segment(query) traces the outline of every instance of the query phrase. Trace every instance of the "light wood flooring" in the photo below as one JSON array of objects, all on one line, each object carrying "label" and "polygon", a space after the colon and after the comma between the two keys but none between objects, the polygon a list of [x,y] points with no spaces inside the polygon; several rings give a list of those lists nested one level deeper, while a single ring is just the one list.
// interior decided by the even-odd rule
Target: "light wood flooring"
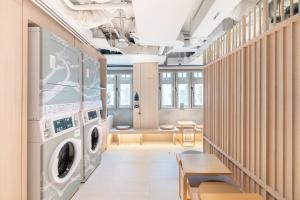
[{"label": "light wood flooring", "polygon": [[[178,193],[178,171],[175,153],[190,149],[185,147],[170,145],[172,144],[145,144],[141,146],[137,145],[129,145],[113,146],[103,154],[102,164],[96,169],[85,184],[82,184],[79,190],[74,196],[72,200],[179,200]],[[202,148],[198,147],[196,149],[202,150]]]}]

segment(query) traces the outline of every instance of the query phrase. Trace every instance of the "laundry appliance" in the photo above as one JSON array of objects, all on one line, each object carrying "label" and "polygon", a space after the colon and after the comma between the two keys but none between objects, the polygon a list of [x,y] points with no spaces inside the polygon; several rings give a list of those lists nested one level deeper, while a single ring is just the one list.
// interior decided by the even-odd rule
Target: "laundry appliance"
[{"label": "laundry appliance", "polygon": [[28,199],[33,200],[66,200],[70,199],[78,189],[80,185],[80,180],[81,176],[80,172],[81,152],[81,139],[78,113],[71,113],[55,117],[46,118],[39,121],[30,121],[28,124],[29,129],[28,158],[29,167],[28,168]]},{"label": "laundry appliance", "polygon": [[101,163],[102,143],[102,136],[103,138],[101,122],[99,114],[99,111],[96,109],[87,109],[82,112],[83,127],[82,142],[82,166],[81,170],[82,176],[82,182],[85,182],[93,172],[100,164]]},{"label": "laundry appliance", "polygon": [[83,53],[82,58],[82,84],[83,96],[82,100],[83,104],[82,107],[83,109],[90,108],[98,108],[102,106],[101,102],[100,89],[100,62],[95,59]]},{"label": "laundry appliance", "polygon": [[[29,30],[29,93],[31,106],[29,116],[30,119],[38,119],[44,116],[58,115],[57,113],[80,111],[80,96],[81,98],[80,90],[81,68],[81,51],[73,47],[56,35],[39,27],[31,27]],[[33,96],[38,93],[40,95]]]},{"label": "laundry appliance", "polygon": [[99,166],[101,162],[102,144],[103,138],[101,122],[100,109],[101,105],[100,86],[100,77],[99,62],[96,60],[84,54],[83,53],[82,66],[82,108],[81,115],[83,127],[82,140],[82,163],[81,167],[82,178],[82,182],[85,182],[95,169]]},{"label": "laundry appliance", "polygon": [[80,166],[82,153],[80,123],[80,116],[79,118],[81,94],[80,92],[81,64],[81,52],[54,34],[42,28],[32,26],[29,30],[28,50],[29,54],[28,87],[28,187],[28,199],[33,200],[53,200],[60,199],[69,200],[79,188],[81,179]]}]

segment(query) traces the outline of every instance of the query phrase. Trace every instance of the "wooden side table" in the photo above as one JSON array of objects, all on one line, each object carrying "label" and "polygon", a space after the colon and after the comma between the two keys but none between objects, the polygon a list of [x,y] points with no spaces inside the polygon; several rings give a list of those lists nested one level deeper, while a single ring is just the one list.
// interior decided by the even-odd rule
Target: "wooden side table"
[{"label": "wooden side table", "polygon": [[193,143],[194,146],[195,144],[195,129],[196,123],[192,121],[177,121],[178,128],[180,129],[182,135],[181,140],[181,142],[182,146],[186,146],[184,145],[185,141],[184,141],[186,137],[184,136],[191,135],[192,135],[192,141],[188,141]]}]

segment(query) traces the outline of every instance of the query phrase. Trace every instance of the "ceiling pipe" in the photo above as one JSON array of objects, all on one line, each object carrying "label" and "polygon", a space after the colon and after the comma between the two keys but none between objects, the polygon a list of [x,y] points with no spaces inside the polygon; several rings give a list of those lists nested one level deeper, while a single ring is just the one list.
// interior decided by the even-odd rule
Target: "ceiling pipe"
[{"label": "ceiling pipe", "polygon": [[70,8],[73,10],[80,11],[100,10],[104,10],[102,9],[108,10],[125,9],[131,8],[133,4],[124,2],[122,3],[111,3],[95,4],[91,4],[75,5],[69,0],[64,0],[65,4]]}]

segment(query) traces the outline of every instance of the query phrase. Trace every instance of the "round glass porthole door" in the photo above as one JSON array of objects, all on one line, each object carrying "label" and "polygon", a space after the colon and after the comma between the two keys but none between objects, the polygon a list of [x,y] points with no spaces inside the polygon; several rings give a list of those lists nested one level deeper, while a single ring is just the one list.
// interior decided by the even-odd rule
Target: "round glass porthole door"
[{"label": "round glass porthole door", "polygon": [[97,150],[97,147],[99,143],[99,133],[98,128],[94,127],[96,128],[93,128],[91,135],[90,141],[91,143],[91,151],[93,152]]},{"label": "round glass porthole door", "polygon": [[74,162],[75,156],[75,148],[72,142],[68,142],[64,144],[60,150],[58,156],[58,166],[57,164],[58,177],[61,178],[61,179],[66,177],[70,171]]},{"label": "round glass porthole door", "polygon": [[101,149],[102,141],[102,131],[101,127],[95,125],[89,129],[89,132],[86,138],[86,142],[87,146],[86,147],[88,152],[92,154],[94,154],[99,153],[99,149]]},{"label": "round glass porthole door", "polygon": [[54,183],[63,183],[69,180],[74,173],[77,168],[78,170],[78,165],[80,164],[81,156],[80,151],[81,153],[81,139],[67,138],[58,145],[57,146],[53,152],[49,165],[49,174],[50,180],[51,178]]}]

